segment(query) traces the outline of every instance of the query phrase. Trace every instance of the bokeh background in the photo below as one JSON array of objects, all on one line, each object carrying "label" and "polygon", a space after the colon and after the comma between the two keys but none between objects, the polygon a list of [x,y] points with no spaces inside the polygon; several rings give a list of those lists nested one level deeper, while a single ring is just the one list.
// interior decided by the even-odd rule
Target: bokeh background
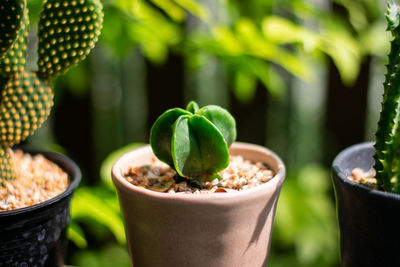
[{"label": "bokeh background", "polygon": [[[333,191],[329,171],[333,157],[342,149],[355,143],[373,139],[380,105],[390,35],[385,30],[385,1],[379,0],[115,0],[104,0],[104,28],[98,44],[87,60],[56,81],[55,107],[50,118],[42,128],[28,140],[29,145],[63,153],[77,162],[83,173],[83,181],[72,202],[72,220],[68,233],[69,239],[67,264],[80,266],[119,267],[130,266],[117,198],[110,179],[110,166],[122,152],[148,140],[149,130],[156,118],[167,108],[185,106],[191,100],[196,100],[200,105],[217,104],[229,109],[236,118],[238,129],[238,140],[267,146],[279,154],[286,164],[288,173],[279,201],[274,227],[270,267],[309,266],[339,266],[338,235]],[[32,25],[29,45],[31,68],[35,69],[37,43],[35,31],[41,0],[28,0]]]}]

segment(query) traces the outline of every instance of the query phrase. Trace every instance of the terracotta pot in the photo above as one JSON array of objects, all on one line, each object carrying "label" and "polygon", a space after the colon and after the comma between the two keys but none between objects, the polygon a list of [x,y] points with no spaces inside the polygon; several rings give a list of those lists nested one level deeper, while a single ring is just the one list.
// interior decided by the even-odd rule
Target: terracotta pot
[{"label": "terracotta pot", "polygon": [[144,266],[148,267],[159,266],[212,267],[235,266],[258,267],[267,265],[272,227],[278,198],[285,175],[285,167],[281,160],[272,152],[264,147],[242,143],[234,143],[229,151],[234,155],[241,155],[247,159],[263,162],[275,171],[276,175],[272,180],[258,187],[237,193],[216,193],[207,195],[175,194],[160,193],[134,186],[125,180],[122,175],[131,166],[140,166],[149,163],[153,155],[149,145],[126,153],[113,165],[112,176],[117,189],[125,224],[125,228],[132,265],[138,267]]},{"label": "terracotta pot", "polygon": [[70,217],[69,208],[73,191],[78,185],[81,179],[81,172],[75,163],[67,157],[55,153],[38,151],[22,148],[32,154],[39,153],[62,168],[69,175],[70,181],[69,187],[61,194],[51,199],[36,205],[9,211],[4,211],[0,212],[0,266],[63,266],[63,253],[65,248],[62,244],[66,242],[65,234]]},{"label": "terracotta pot", "polygon": [[374,162],[373,158],[374,150],[373,143],[362,143],[350,147],[340,153],[335,159],[332,166],[332,170],[337,206],[337,211],[340,229],[341,256],[342,266],[346,267],[359,266],[367,267],[378,266],[400,266],[400,258],[398,257],[400,237],[400,195],[374,190],[351,181],[346,177],[357,167],[367,171],[373,167]]}]

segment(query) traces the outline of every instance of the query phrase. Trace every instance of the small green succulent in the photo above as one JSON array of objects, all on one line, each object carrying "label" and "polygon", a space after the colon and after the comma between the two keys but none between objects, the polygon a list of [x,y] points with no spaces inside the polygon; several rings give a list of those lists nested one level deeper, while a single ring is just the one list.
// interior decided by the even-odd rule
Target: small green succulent
[{"label": "small green succulent", "polygon": [[29,18],[25,0],[0,0],[0,89],[1,93],[0,104],[0,185],[5,180],[15,178],[14,167],[9,153],[10,147],[23,141],[42,125],[49,115],[52,107],[54,94],[52,89],[51,80],[63,73],[86,57],[94,46],[99,37],[103,18],[102,6],[100,0],[44,0],[40,15],[38,37],[39,41],[38,62],[38,71],[25,70]]},{"label": "small green succulent", "polygon": [[176,108],[170,109],[163,113],[156,121],[151,129],[150,142],[154,154],[162,161],[166,163],[178,173],[180,177],[207,180],[219,178],[217,172],[226,168],[229,164],[229,148],[236,138],[236,124],[234,119],[228,111],[216,105],[209,105],[201,108],[193,101],[188,104],[187,109]]},{"label": "small green succulent", "polygon": [[387,65],[387,73],[385,77],[384,90],[381,113],[376,134],[375,153],[374,157],[375,161],[374,167],[376,171],[376,177],[379,188],[385,191],[400,193],[400,23],[400,6],[389,2],[386,16],[388,25],[387,30],[391,31],[393,38],[391,42],[391,50],[388,57],[389,61]]}]

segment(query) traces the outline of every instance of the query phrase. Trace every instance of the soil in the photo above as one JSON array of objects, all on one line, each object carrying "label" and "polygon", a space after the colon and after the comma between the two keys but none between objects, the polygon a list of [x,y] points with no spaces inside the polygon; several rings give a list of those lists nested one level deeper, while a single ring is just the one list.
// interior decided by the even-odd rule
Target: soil
[{"label": "soil", "polygon": [[376,173],[374,169],[370,169],[370,170],[366,172],[359,168],[354,168],[351,174],[351,176],[348,176],[348,179],[352,180],[352,181],[357,183],[368,187],[372,189],[378,189],[377,181],[375,177],[374,179]]},{"label": "soil", "polygon": [[275,176],[274,172],[261,162],[254,162],[244,159],[240,156],[230,156],[230,163],[228,167],[219,173],[221,180],[215,179],[211,181],[203,181],[199,179],[195,179],[187,180],[182,178],[177,181],[174,179],[176,172],[167,165],[153,157],[151,164],[143,166],[130,168],[124,176],[127,180],[134,185],[156,191],[174,194],[178,193],[183,194],[200,194],[217,193],[236,192],[256,187],[269,181]]},{"label": "soil", "polygon": [[16,180],[9,180],[4,182],[4,187],[0,187],[0,212],[3,211],[12,210],[34,205],[50,199],[64,192],[69,185],[68,176],[61,168],[54,163],[48,160],[40,154],[33,156],[24,153],[20,150],[17,150],[12,153],[16,175]]}]

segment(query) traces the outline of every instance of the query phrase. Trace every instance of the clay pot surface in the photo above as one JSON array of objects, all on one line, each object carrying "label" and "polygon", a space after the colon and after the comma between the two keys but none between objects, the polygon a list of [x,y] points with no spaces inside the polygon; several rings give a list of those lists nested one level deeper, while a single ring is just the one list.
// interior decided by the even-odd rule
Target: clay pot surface
[{"label": "clay pot surface", "polygon": [[57,196],[44,202],[31,206],[14,210],[0,212],[0,266],[47,266],[52,267],[59,266],[63,266],[63,253],[65,248],[62,244],[66,242],[65,234],[70,218],[69,206],[72,195],[81,180],[81,173],[77,165],[70,159],[62,155],[50,152],[43,152],[35,150],[23,148],[23,150],[33,155],[39,153],[62,168],[69,176],[70,182],[69,186],[64,192]]},{"label": "clay pot surface", "polygon": [[150,145],[126,153],[113,165],[112,176],[117,189],[125,224],[125,228],[132,265],[136,267],[171,266],[200,267],[205,266],[209,267],[238,266],[254,267],[267,266],[273,220],[275,215],[276,205],[282,184],[285,177],[285,167],[281,160],[272,151],[260,146],[236,142],[231,147],[230,152],[234,155],[242,155],[244,158],[265,163],[276,173],[275,177],[268,182],[255,188],[235,193],[194,194],[172,194],[156,192],[132,185],[122,176],[129,167],[148,164],[153,156]]},{"label": "clay pot surface", "polygon": [[373,167],[374,143],[370,142],[355,145],[348,148],[338,154],[333,163],[332,168],[332,174],[335,191],[338,218],[340,229],[341,254],[342,266],[346,267],[359,266],[367,267],[371,266],[400,266],[400,259],[398,256],[400,237],[400,195],[371,189],[353,182],[347,178],[351,173],[354,168],[360,168],[367,171]]}]

